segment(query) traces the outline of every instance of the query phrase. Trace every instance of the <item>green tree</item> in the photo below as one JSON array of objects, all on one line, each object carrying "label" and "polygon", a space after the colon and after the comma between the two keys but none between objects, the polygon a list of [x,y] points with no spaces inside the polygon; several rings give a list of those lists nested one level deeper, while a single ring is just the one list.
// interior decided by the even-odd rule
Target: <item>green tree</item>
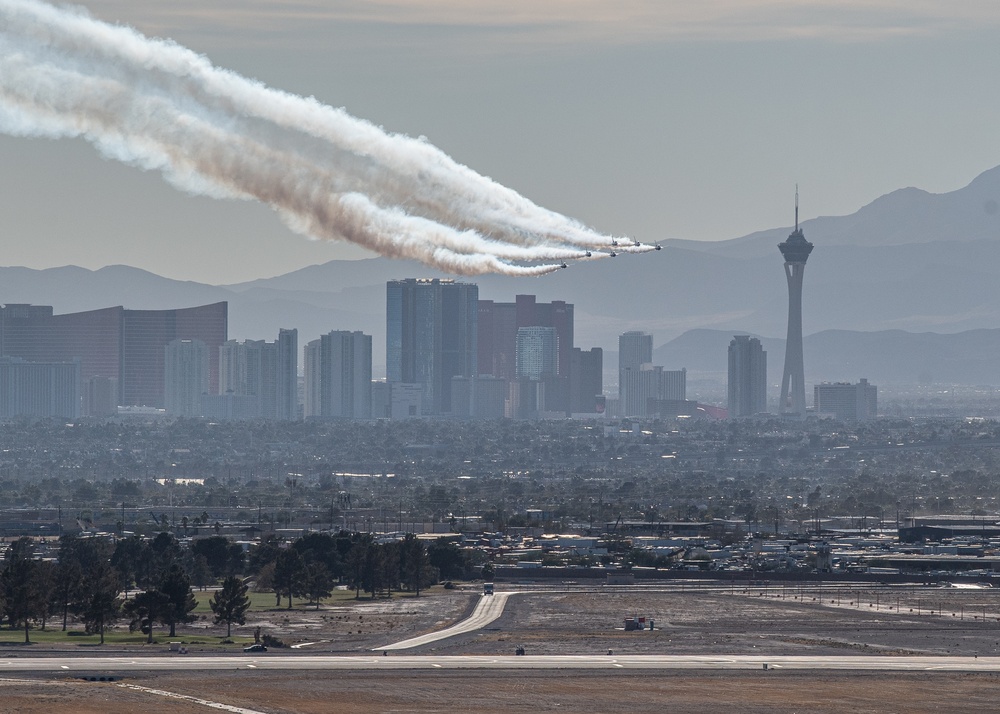
[{"label": "green tree", "polygon": [[382,562],[383,551],[375,542],[371,534],[359,534],[354,543],[349,556],[350,572],[356,592],[356,598],[360,597],[361,590],[371,594],[372,599],[376,598],[376,593],[382,585],[382,575],[383,571]]},{"label": "green tree", "polygon": [[200,555],[204,557],[213,576],[218,579],[228,575],[237,575],[243,572],[245,560],[243,549],[240,545],[230,542],[227,538],[220,536],[212,536],[194,542],[191,547],[192,553],[196,556]]},{"label": "green tree", "polygon": [[162,615],[161,622],[169,627],[169,637],[176,637],[176,624],[190,622],[195,619],[191,612],[196,608],[197,603],[192,590],[190,578],[178,564],[174,564],[168,569],[160,583],[158,590],[166,596],[168,602],[168,606]]},{"label": "green tree", "polygon": [[265,565],[275,562],[278,556],[282,551],[280,538],[273,534],[268,534],[251,552],[247,569],[249,573],[255,574],[261,570]]},{"label": "green tree", "polygon": [[172,533],[164,531],[158,534],[148,545],[148,550],[145,554],[145,581],[138,584],[148,587],[161,581],[172,568],[181,561],[183,550]]},{"label": "green tree", "polygon": [[148,545],[141,537],[134,535],[127,538],[118,540],[111,556],[111,564],[119,574],[122,580],[122,588],[127,590],[141,581],[145,581],[148,568]]},{"label": "green tree", "polygon": [[25,636],[25,644],[30,644],[29,630],[32,621],[43,619],[49,607],[50,597],[44,590],[42,571],[38,561],[34,559],[34,546],[30,538],[23,537],[12,543],[8,551],[2,577],[6,615],[12,628],[23,625]]},{"label": "green tree", "polygon": [[429,563],[424,543],[413,534],[407,534],[401,543],[399,553],[401,582],[419,598],[421,588],[425,586],[432,570]]},{"label": "green tree", "polygon": [[72,535],[62,535],[59,541],[58,563],[55,573],[55,582],[53,598],[55,609],[62,614],[62,630],[66,631],[69,612],[83,596],[81,590],[86,576],[99,570],[102,565],[106,565],[117,549],[113,550],[111,544],[104,540],[89,538],[85,539]]},{"label": "green tree", "polygon": [[378,590],[385,592],[391,597],[392,589],[398,586],[401,567],[399,554],[400,548],[399,543],[392,542],[379,545],[378,581]]},{"label": "green tree", "polygon": [[304,564],[301,556],[298,551],[290,548],[281,551],[275,561],[273,580],[274,591],[279,599],[282,592],[288,595],[288,609],[292,609],[292,602],[293,594],[298,591],[300,580],[304,573]]},{"label": "green tree", "polygon": [[118,597],[121,591],[121,575],[110,564],[105,562],[87,572],[80,589],[81,595],[78,606],[79,615],[88,633],[99,633],[100,643],[104,644],[105,629],[118,618],[121,610],[121,603]]},{"label": "green tree", "polygon": [[138,594],[124,605],[124,611],[130,618],[129,628],[131,632],[140,631],[147,635],[147,643],[153,643],[153,628],[157,622],[162,620],[166,614],[166,610],[172,606],[169,599],[164,593],[157,590],[148,590]]},{"label": "green tree", "polygon": [[187,569],[193,584],[202,590],[217,579],[212,577],[213,575],[204,555],[192,555],[187,564]]},{"label": "green tree", "polygon": [[60,559],[56,573],[56,580],[53,599],[53,604],[62,614],[62,630],[66,632],[69,612],[74,603],[78,600],[83,579],[83,571],[80,563],[77,559],[67,560]]},{"label": "green tree", "polygon": [[216,591],[209,604],[215,616],[215,624],[227,623],[227,639],[231,636],[231,623],[245,624],[247,611],[251,605],[251,601],[247,594],[247,587],[239,577],[229,575],[224,581],[220,590]]},{"label": "green tree", "polygon": [[461,551],[456,544],[445,538],[439,538],[428,546],[427,551],[430,564],[438,569],[442,578],[461,578],[465,571],[465,560]]},{"label": "green tree", "polygon": [[47,618],[54,611],[52,607],[57,585],[56,575],[57,571],[57,565],[54,561],[38,560],[35,564],[32,576],[35,582],[35,588],[39,601],[38,618],[40,622],[40,628],[44,631],[46,627]]},{"label": "green tree", "polygon": [[299,583],[298,594],[307,598],[309,603],[314,604],[319,608],[321,600],[331,596],[333,588],[333,579],[324,563],[314,561],[307,563]]},{"label": "green tree", "polygon": [[363,588],[367,593],[366,582],[366,566],[369,560],[369,551],[373,545],[373,537],[369,534],[356,534],[353,540],[351,548],[348,554],[348,566],[351,582],[356,591],[356,599],[360,598],[360,593]]}]

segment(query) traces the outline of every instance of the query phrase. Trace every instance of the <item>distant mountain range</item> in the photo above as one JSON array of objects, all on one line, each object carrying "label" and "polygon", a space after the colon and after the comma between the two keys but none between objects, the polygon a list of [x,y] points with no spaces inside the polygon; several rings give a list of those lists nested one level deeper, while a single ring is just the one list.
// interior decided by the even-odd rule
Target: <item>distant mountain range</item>
[{"label": "distant mountain range", "polygon": [[[1000,384],[1000,329],[965,331],[957,334],[913,333],[897,330],[870,332],[828,330],[805,337],[803,344],[807,386],[822,381],[857,381],[863,377],[876,384],[914,384],[925,383],[981,385]],[[734,334],[729,331],[699,329],[689,331],[654,350],[653,362],[672,369],[687,367],[691,378],[707,378],[724,382],[726,378],[728,345]],[[767,354],[768,379],[771,384],[780,382],[783,369],[785,339],[760,337],[762,345]]]},{"label": "distant mountain range", "polygon": [[[902,382],[1000,383],[1000,369],[992,365],[1000,350],[1000,211],[1000,169],[990,169],[961,190],[937,195],[908,187],[882,197],[849,216],[818,218],[801,223],[807,239],[816,245],[806,268],[803,306],[808,380],[858,378]],[[788,296],[778,246],[792,228],[783,227],[721,242],[663,241],[661,252],[580,263],[542,278],[476,277],[482,298],[509,301],[518,293],[536,294],[541,301],[562,300],[576,304],[576,345],[615,349],[619,333],[633,328],[653,333],[657,363],[711,373],[725,371],[725,348],[732,334],[784,335]],[[181,307],[223,300],[230,302],[230,335],[235,338],[274,339],[279,327],[298,327],[302,343],[333,329],[362,330],[374,335],[376,362],[383,360],[385,281],[408,277],[447,277],[410,262],[378,258],[359,261],[333,261],[272,278],[219,286],[172,280],[126,266],[111,266],[95,271],[72,267],[38,270],[16,267],[0,268],[0,303],[52,304],[59,313],[117,305],[140,309]],[[780,371],[783,352],[780,340],[765,340],[771,372]]]}]

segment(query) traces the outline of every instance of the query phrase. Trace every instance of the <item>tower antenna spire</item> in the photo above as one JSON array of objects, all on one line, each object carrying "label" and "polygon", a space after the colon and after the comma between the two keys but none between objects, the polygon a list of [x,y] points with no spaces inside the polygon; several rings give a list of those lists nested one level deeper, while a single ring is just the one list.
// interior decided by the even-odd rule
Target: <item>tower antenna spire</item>
[{"label": "tower antenna spire", "polygon": [[780,406],[782,414],[794,414],[801,418],[806,413],[804,378],[802,329],[802,292],[803,274],[807,259],[814,246],[806,240],[799,226],[798,217],[799,202],[798,187],[796,183],[795,198],[795,228],[786,241],[777,245],[785,260],[785,269],[789,295],[788,329],[786,342],[784,372],[782,380]]},{"label": "tower antenna spire", "polygon": [[798,231],[798,227],[799,219],[798,221],[799,205],[799,201],[798,184],[796,184],[795,191],[795,231]]}]

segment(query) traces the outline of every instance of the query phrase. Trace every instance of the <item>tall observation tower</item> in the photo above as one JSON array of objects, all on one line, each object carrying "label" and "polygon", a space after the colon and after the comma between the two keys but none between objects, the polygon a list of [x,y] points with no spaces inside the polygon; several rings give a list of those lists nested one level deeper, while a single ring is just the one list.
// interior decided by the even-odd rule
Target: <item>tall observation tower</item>
[{"label": "tall observation tower", "polygon": [[798,190],[796,186],[795,203],[795,229],[786,240],[778,246],[785,260],[784,264],[788,287],[789,301],[785,360],[781,391],[779,413],[801,417],[805,415],[805,397],[802,322],[802,287],[805,264],[813,248],[813,244],[806,241],[798,223]]}]

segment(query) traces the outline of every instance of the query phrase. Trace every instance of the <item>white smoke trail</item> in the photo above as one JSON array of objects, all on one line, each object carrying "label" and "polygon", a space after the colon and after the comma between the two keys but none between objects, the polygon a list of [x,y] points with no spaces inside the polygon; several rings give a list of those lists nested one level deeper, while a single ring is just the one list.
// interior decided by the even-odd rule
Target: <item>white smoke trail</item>
[{"label": "white smoke trail", "polygon": [[81,11],[57,8],[36,0],[0,0],[0,130],[14,135],[86,138],[106,156],[149,170],[159,170],[177,188],[214,197],[260,200],[275,209],[292,229],[320,240],[346,239],[386,256],[411,258],[452,273],[469,275],[490,272],[537,276],[560,266],[516,264],[586,257],[588,248],[610,247],[613,241],[559,214],[547,210],[459,164],[425,141],[387,134],[371,124],[313,100],[284,93],[212,66],[207,60],[171,42],[146,38],[132,29],[98,22]]}]

